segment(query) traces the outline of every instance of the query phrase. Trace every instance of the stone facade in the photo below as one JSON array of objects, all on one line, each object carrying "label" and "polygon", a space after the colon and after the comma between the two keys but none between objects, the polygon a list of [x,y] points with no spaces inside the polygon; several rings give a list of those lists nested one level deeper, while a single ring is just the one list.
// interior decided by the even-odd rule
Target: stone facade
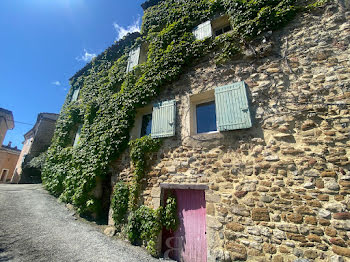
[{"label": "stone facade", "polygon": [[[173,99],[177,100],[176,136],[164,139],[162,149],[151,157],[149,172],[144,182],[143,200],[146,205],[156,208],[161,204],[161,183],[184,185],[202,184],[208,186],[206,193],[208,261],[233,261],[237,260],[260,261],[350,261],[350,160],[350,49],[350,11],[341,5],[332,4],[321,10],[300,15],[290,24],[281,30],[267,35],[239,57],[224,65],[215,65],[213,57],[206,58],[190,69],[175,83],[165,89],[158,101]],[[191,97],[236,81],[246,81],[254,123],[251,129],[193,135],[190,130],[191,114]],[[129,180],[133,174],[127,152],[111,166],[112,185],[120,179]]]},{"label": "stone facade", "polygon": [[[54,133],[56,121],[58,117],[58,114],[50,113],[40,113],[37,118],[37,120],[33,128],[24,135],[23,147],[17,163],[15,171],[11,182],[18,183],[22,183],[41,182],[40,177],[38,178],[32,177],[33,170],[27,169],[26,172],[23,169],[23,164],[29,163],[29,161],[35,157],[39,156],[42,152],[46,151],[51,143],[52,138]],[[37,174],[37,172],[34,173]]]}]

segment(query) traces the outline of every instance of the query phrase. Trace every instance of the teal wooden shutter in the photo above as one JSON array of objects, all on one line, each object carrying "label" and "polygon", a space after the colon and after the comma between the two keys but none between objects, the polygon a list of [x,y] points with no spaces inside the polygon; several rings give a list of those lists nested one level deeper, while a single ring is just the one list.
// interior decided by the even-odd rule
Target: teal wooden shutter
[{"label": "teal wooden shutter", "polygon": [[170,101],[166,101],[154,104],[152,115],[152,119],[151,136],[152,138],[167,137],[174,136],[175,134],[176,107],[176,103],[175,99]]},{"label": "teal wooden shutter", "polygon": [[216,88],[215,91],[216,116],[217,120],[217,127],[219,131],[223,131],[230,130],[250,128],[252,125],[250,113],[247,96],[245,84],[243,81]]},{"label": "teal wooden shutter", "polygon": [[129,55],[127,67],[127,72],[133,71],[132,70],[133,68],[138,65],[139,61],[140,54],[141,48],[140,46],[135,48],[129,52]]},{"label": "teal wooden shutter", "polygon": [[194,28],[193,33],[196,39],[198,40],[202,40],[208,37],[211,37],[212,35],[211,21],[207,21],[203,23]]},{"label": "teal wooden shutter", "polygon": [[75,136],[74,143],[73,142],[73,147],[77,146],[78,142],[79,144],[81,129],[82,129],[82,125],[79,125],[77,132]]},{"label": "teal wooden shutter", "polygon": [[79,95],[80,89],[78,88],[79,89],[75,89],[72,96],[71,101],[72,102],[77,100]]}]

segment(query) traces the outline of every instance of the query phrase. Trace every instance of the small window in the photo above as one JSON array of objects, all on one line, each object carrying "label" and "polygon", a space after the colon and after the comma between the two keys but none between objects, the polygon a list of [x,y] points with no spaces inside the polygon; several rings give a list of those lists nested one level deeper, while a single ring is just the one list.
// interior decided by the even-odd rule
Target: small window
[{"label": "small window", "polygon": [[217,131],[216,120],[215,100],[210,102],[204,103],[196,105],[196,115],[197,133],[206,133],[210,132]]},{"label": "small window", "polygon": [[152,122],[152,114],[145,114],[147,115],[143,115],[142,119],[141,132],[140,137],[141,137],[151,134]]},{"label": "small window", "polygon": [[227,32],[231,31],[231,27],[232,26],[228,25],[222,28],[217,29],[215,32],[215,36],[218,36]]},{"label": "small window", "polygon": [[229,17],[226,15],[225,15],[217,18],[212,21],[212,28],[215,35],[215,37],[228,32],[232,30],[229,20]]}]

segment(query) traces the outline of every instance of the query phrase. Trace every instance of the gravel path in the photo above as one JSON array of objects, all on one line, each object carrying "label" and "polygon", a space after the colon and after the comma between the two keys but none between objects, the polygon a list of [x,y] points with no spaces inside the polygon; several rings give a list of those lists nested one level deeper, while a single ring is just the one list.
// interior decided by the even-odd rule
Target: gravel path
[{"label": "gravel path", "polygon": [[99,262],[109,261],[118,262],[123,262],[160,261],[153,258],[142,249],[131,245],[125,242],[107,237],[97,229],[88,224],[75,219],[72,212],[65,208],[65,205],[57,202],[56,198],[50,195],[43,189],[41,185],[20,185],[0,184],[0,262],[6,261],[25,262],[35,261],[56,262],[84,261]]}]

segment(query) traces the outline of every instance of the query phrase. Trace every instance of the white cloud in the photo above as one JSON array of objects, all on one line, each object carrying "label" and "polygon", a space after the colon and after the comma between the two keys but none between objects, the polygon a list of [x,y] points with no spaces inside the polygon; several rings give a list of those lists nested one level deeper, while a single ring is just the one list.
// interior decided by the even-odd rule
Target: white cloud
[{"label": "white cloud", "polygon": [[62,84],[58,81],[53,81],[51,84],[54,85],[59,86]]},{"label": "white cloud", "polygon": [[141,19],[139,16],[133,23],[125,28],[126,27],[121,26],[115,22],[113,24],[114,27],[117,32],[118,36],[117,35],[117,40],[119,40],[123,38],[123,37],[129,33],[136,32],[140,32],[140,25]]},{"label": "white cloud", "polygon": [[85,48],[84,51],[84,55],[83,55],[80,57],[75,58],[79,61],[83,61],[88,62],[95,57],[96,57],[96,54],[94,53],[89,53]]}]

